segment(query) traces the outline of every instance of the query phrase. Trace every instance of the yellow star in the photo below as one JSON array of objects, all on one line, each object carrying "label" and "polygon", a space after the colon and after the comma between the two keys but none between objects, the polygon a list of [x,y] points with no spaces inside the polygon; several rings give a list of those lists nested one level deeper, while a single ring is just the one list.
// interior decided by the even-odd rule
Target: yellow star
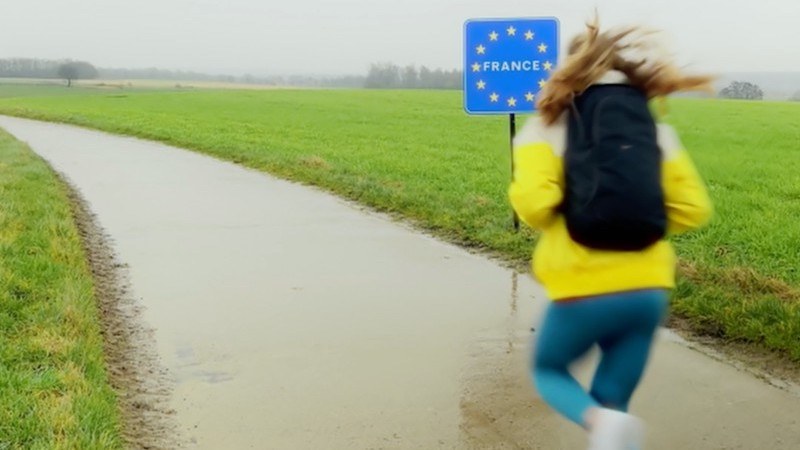
[{"label": "yellow star", "polygon": [[478,45],[480,46],[476,47],[476,50],[479,55],[481,55],[485,54],[486,48],[482,45]]},{"label": "yellow star", "polygon": [[535,95],[531,92],[527,92],[525,96],[526,97],[526,101],[531,102],[533,102],[535,98]]},{"label": "yellow star", "polygon": [[543,63],[544,70],[549,71],[551,71],[553,67],[553,64],[549,61],[545,61],[544,65]]},{"label": "yellow star", "polygon": [[516,107],[517,100],[513,97],[512,97],[508,99],[508,106],[511,107]]},{"label": "yellow star", "polygon": [[479,80],[477,84],[478,91],[479,90],[484,90],[486,86],[486,84],[483,80]]},{"label": "yellow star", "polygon": [[492,93],[490,96],[490,98],[491,102],[495,103],[498,102],[499,98],[499,95],[496,93]]},{"label": "yellow star", "polygon": [[509,36],[515,36],[517,29],[512,26],[511,26],[506,30]]},{"label": "yellow star", "polygon": [[475,72],[479,72],[481,67],[479,63],[478,64],[477,62],[472,65],[472,71]]},{"label": "yellow star", "polygon": [[547,51],[548,47],[545,43],[542,42],[538,47],[538,51],[541,53],[545,53]]},{"label": "yellow star", "polygon": [[492,31],[489,36],[490,37],[490,41],[497,41],[499,36],[497,32],[496,31]]},{"label": "yellow star", "polygon": [[528,40],[533,40],[535,33],[529,30],[525,33],[525,39]]},{"label": "yellow star", "polygon": [[544,87],[546,83],[546,80],[542,79],[538,82],[540,89]]}]

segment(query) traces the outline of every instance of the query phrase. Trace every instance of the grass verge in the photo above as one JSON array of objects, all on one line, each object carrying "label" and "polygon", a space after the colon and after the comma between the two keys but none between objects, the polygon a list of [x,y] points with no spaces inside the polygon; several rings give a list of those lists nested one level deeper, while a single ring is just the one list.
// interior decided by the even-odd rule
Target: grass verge
[{"label": "grass verge", "polygon": [[22,144],[0,130],[0,280],[0,448],[31,449],[121,449],[120,424],[115,395],[109,385],[104,362],[103,347],[92,278],[73,218],[65,186],[46,164]]}]

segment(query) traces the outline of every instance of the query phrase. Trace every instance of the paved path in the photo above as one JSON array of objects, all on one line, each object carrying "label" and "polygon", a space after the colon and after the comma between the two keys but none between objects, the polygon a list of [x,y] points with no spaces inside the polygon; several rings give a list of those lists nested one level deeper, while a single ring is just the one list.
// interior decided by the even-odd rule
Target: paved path
[{"label": "paved path", "polygon": [[[534,282],[481,257],[443,243],[323,193],[207,157],[168,146],[66,126],[0,117],[0,125],[40,153],[80,191],[112,239],[119,258],[129,266],[134,293],[146,310],[144,318],[155,330],[154,339],[163,364],[174,378],[174,408],[188,446],[205,449],[531,448],[552,450],[584,448],[584,438],[580,429],[564,423],[543,407],[529,384],[525,366],[533,322],[543,304]],[[800,449],[800,399],[690,349],[670,338],[661,338],[646,381],[632,406],[649,423],[651,449],[667,450],[686,449]]]}]

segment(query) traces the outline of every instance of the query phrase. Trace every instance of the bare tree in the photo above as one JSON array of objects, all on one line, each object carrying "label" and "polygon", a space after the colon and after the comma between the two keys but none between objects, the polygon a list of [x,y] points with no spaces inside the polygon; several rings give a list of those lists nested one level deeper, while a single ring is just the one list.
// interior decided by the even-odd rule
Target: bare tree
[{"label": "bare tree", "polygon": [[73,80],[82,79],[91,79],[96,78],[98,74],[96,68],[87,62],[73,61],[69,61],[60,65],[57,72],[58,76],[66,80],[68,87],[71,87]]}]

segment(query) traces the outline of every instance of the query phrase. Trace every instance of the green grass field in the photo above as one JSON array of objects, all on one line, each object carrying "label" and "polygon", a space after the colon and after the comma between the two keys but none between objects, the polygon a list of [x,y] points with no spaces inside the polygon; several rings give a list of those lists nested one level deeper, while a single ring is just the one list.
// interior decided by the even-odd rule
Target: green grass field
[{"label": "green grass field", "polygon": [[72,214],[65,187],[45,163],[24,146],[0,131],[0,289],[0,449],[98,449],[121,448],[116,399],[107,382],[92,279]]},{"label": "green grass field", "polygon": [[[487,251],[518,265],[528,260],[535,237],[530,231],[513,232],[506,192],[510,180],[507,117],[468,117],[461,109],[461,93],[426,91],[266,91],[118,92],[50,87],[20,96],[17,87],[0,85],[0,113],[69,123],[166,142],[320,187],[378,209],[401,216],[445,239]],[[800,226],[796,221],[800,212],[800,104],[672,99],[666,120],[677,127],[710,187],[718,214],[709,229],[675,239],[682,261],[682,275],[673,310],[703,333],[754,343],[800,362]]]}]

